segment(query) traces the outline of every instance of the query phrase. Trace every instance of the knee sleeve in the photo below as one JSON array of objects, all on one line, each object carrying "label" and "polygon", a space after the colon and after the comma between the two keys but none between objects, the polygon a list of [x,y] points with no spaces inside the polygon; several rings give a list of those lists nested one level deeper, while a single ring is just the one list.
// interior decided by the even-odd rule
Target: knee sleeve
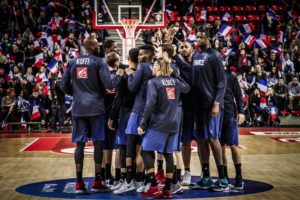
[{"label": "knee sleeve", "polygon": [[84,154],[85,142],[77,142],[77,143],[74,156],[75,160],[75,164],[83,164]]},{"label": "knee sleeve", "polygon": [[102,158],[103,154],[102,147],[102,143],[99,141],[95,141],[97,142],[93,142],[94,148],[94,159],[95,163],[100,164],[102,163]]},{"label": "knee sleeve", "polygon": [[126,145],[121,145],[120,148],[120,156],[121,168],[126,168]]},{"label": "knee sleeve", "polygon": [[135,136],[133,135],[127,135],[126,151],[126,157],[128,157],[134,159],[136,155],[136,149]]},{"label": "knee sleeve", "polygon": [[166,173],[173,173],[174,169],[174,163],[173,154],[171,153],[164,153],[164,155],[166,163]]},{"label": "knee sleeve", "polygon": [[154,168],[155,153],[152,151],[146,151],[142,150],[142,154],[141,152],[143,159],[146,170],[148,170],[152,168]]}]

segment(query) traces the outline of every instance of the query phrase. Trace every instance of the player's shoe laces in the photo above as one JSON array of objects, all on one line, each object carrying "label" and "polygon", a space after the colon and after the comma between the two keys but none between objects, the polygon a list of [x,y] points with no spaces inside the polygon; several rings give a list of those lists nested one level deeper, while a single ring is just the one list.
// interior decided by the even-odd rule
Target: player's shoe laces
[{"label": "player's shoe laces", "polygon": [[150,186],[148,190],[145,193],[144,191],[143,197],[146,198],[161,198],[163,194],[163,192],[159,187],[158,185],[154,187]]},{"label": "player's shoe laces", "polygon": [[125,181],[127,180],[125,180],[121,187],[117,190],[113,191],[113,194],[121,194],[129,192],[136,190],[135,184],[133,179],[129,184]]},{"label": "player's shoe laces", "polygon": [[243,190],[244,188],[244,182],[242,178],[236,178],[236,179],[233,189],[238,190]]},{"label": "player's shoe laces", "polygon": [[225,179],[219,179],[213,184],[212,189],[214,191],[219,192],[224,191],[228,191],[230,189],[229,186],[227,178],[223,178]]},{"label": "player's shoe laces", "polygon": [[111,191],[114,191],[120,189],[121,187],[124,183],[125,182],[121,179],[118,183],[110,188]]},{"label": "player's shoe laces", "polygon": [[172,199],[173,197],[171,190],[163,190],[163,194],[162,194],[161,198],[166,199]]},{"label": "player's shoe laces", "polygon": [[212,177],[203,177],[200,181],[190,186],[191,189],[211,189],[214,183],[213,182],[211,178]]},{"label": "player's shoe laces", "polygon": [[97,180],[96,182],[96,179],[93,183],[91,191],[94,192],[100,193],[104,192],[108,192],[109,190],[109,188],[105,185],[103,184],[101,180]]},{"label": "player's shoe laces", "polygon": [[141,185],[138,189],[137,187],[136,192],[140,193],[144,193],[145,192],[150,188],[151,184],[149,183],[145,184],[144,182],[143,185]]},{"label": "player's shoe laces", "polygon": [[179,194],[183,193],[183,188],[181,184],[179,183],[181,182],[177,182],[176,184],[171,183],[170,189],[173,195],[174,194]]},{"label": "player's shoe laces", "polygon": [[86,188],[84,182],[76,182],[76,194],[85,194],[86,192]]},{"label": "player's shoe laces", "polygon": [[164,171],[162,170],[158,170],[155,176],[156,179],[158,183],[163,184],[161,185],[165,184],[166,178],[165,179]]},{"label": "player's shoe laces", "polygon": [[191,183],[191,173],[189,171],[185,171],[183,177],[183,179],[181,183],[183,186],[189,186]]}]

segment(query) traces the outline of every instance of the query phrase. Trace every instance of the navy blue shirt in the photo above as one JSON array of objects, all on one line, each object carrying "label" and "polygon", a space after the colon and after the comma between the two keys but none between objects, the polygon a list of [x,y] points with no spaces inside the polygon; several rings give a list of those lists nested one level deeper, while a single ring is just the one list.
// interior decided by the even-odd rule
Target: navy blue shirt
[{"label": "navy blue shirt", "polygon": [[237,113],[242,114],[244,114],[244,103],[242,94],[240,86],[238,80],[236,76],[232,71],[229,70],[225,72],[227,80],[227,84],[226,89],[224,100],[224,119],[232,117],[236,118],[237,114]]},{"label": "navy blue shirt", "polygon": [[140,126],[144,131],[148,128],[154,129],[166,133],[175,133],[179,131],[179,125],[181,122],[181,117],[177,114],[178,109],[180,109],[179,104],[179,98],[181,93],[187,93],[190,91],[190,87],[184,80],[179,77],[176,79],[172,77],[163,77],[159,76],[152,79],[148,81],[147,96],[147,101],[140,125]]},{"label": "navy blue shirt", "polygon": [[105,109],[104,98],[105,88],[110,89],[115,88],[119,83],[122,77],[118,76],[111,80],[111,75],[107,65],[104,62],[103,58],[100,58],[93,55],[87,56],[83,55],[69,61],[60,86],[63,92],[73,96],[73,100],[72,115],[79,117],[90,116],[94,116],[101,115],[105,113]]},{"label": "navy blue shirt", "polygon": [[140,114],[142,114],[144,110],[146,102],[147,86],[149,80],[153,77],[152,72],[153,64],[151,63],[139,63],[136,72],[133,74],[128,76],[128,87],[131,92],[136,92],[136,95],[134,105],[132,111],[133,112]]},{"label": "navy blue shirt", "polygon": [[177,65],[183,70],[187,71],[191,71],[190,78],[192,86],[195,90],[195,102],[195,106],[199,108],[211,108],[211,107],[215,101],[220,103],[220,106],[223,106],[223,101],[226,88],[226,80],[224,68],[222,61],[221,56],[218,52],[211,48],[206,49],[208,50],[202,51],[198,51],[193,55],[192,59],[192,63],[191,65],[184,61],[177,55],[175,58]]}]

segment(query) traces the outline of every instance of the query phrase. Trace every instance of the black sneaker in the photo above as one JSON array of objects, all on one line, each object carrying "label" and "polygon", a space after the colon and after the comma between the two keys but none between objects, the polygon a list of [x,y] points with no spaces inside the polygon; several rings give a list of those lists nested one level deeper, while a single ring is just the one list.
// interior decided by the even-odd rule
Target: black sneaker
[{"label": "black sneaker", "polygon": [[235,182],[234,187],[233,189],[238,190],[243,190],[244,188],[244,182],[242,178],[237,178]]}]

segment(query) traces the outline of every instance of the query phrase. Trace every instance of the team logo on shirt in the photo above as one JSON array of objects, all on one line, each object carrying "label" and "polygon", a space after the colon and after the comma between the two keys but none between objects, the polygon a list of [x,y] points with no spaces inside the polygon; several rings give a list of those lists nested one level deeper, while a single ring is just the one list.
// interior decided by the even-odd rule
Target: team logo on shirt
[{"label": "team logo on shirt", "polygon": [[194,60],[193,65],[196,66],[204,66],[205,59],[204,61],[204,59],[200,59],[198,60]]},{"label": "team logo on shirt", "polygon": [[167,98],[169,100],[175,100],[175,88],[173,87],[168,87],[166,88]]},{"label": "team logo on shirt", "polygon": [[87,67],[78,67],[77,70],[77,78],[80,79],[87,79],[88,77],[88,72]]}]

